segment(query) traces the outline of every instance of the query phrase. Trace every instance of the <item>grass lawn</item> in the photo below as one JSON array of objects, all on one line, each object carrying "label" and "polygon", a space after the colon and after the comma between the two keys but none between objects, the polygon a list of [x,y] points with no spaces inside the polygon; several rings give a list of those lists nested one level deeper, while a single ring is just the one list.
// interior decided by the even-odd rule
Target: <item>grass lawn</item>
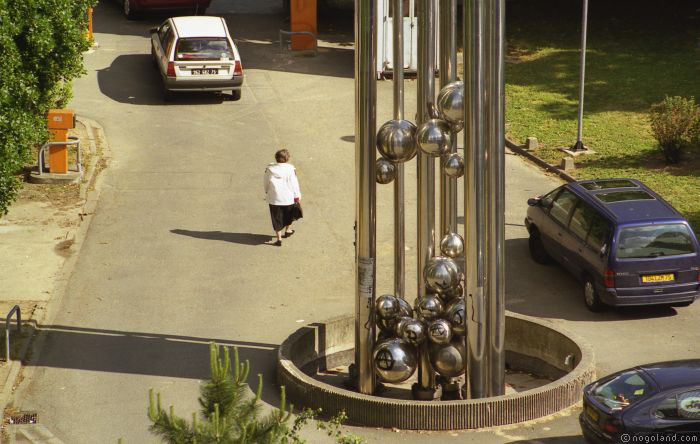
[{"label": "grass lawn", "polygon": [[[669,201],[690,220],[696,232],[700,232],[700,152],[687,153],[680,165],[667,166],[651,134],[648,118],[650,105],[663,99],[664,95],[694,96],[700,100],[700,4],[696,1],[651,2],[622,0],[614,2],[590,0],[589,11],[583,142],[597,153],[575,158],[577,178],[631,177],[641,180]],[[540,146],[538,156],[558,166],[565,154],[556,148],[572,145],[577,139],[577,125],[581,2],[572,0],[509,0],[507,4],[506,116],[508,138],[520,144],[529,136],[537,136]]]}]

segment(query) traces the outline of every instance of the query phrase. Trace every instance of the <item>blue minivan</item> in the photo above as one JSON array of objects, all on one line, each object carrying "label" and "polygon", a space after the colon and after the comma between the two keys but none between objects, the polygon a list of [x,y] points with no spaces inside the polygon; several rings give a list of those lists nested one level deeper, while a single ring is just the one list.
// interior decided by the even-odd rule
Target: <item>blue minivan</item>
[{"label": "blue minivan", "polygon": [[555,260],[583,282],[583,294],[586,305],[591,311],[599,311],[606,306],[623,306],[665,304],[678,307],[690,305],[700,294],[700,245],[687,220],[667,202],[639,181],[631,179],[604,179],[568,183],[543,196],[527,200],[529,207],[525,221],[529,234],[529,247],[532,258],[539,263],[545,264]]}]

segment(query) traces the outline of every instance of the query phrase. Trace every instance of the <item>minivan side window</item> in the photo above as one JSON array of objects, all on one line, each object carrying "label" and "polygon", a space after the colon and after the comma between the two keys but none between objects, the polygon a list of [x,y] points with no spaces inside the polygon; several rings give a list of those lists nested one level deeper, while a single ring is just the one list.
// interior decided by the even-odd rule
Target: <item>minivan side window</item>
[{"label": "minivan side window", "polygon": [[596,252],[600,252],[603,247],[608,241],[610,234],[610,227],[608,221],[596,212],[592,221],[590,231],[587,240],[587,245]]},{"label": "minivan side window", "polygon": [[576,208],[573,213],[569,227],[572,232],[582,240],[585,240],[591,226],[593,220],[597,213],[591,206],[583,202],[581,202]]},{"label": "minivan side window", "polygon": [[567,226],[569,217],[571,210],[579,200],[577,196],[568,190],[564,189],[557,197],[552,204],[550,212],[551,217],[565,226]]},{"label": "minivan side window", "polygon": [[540,206],[545,209],[548,209],[551,205],[554,199],[557,195],[560,192],[561,188],[558,188],[545,195],[540,198]]},{"label": "minivan side window", "polygon": [[166,34],[167,36],[169,29],[170,31],[170,27],[169,23],[165,23],[160,29],[159,32],[158,32],[162,47],[164,48],[166,44]]}]

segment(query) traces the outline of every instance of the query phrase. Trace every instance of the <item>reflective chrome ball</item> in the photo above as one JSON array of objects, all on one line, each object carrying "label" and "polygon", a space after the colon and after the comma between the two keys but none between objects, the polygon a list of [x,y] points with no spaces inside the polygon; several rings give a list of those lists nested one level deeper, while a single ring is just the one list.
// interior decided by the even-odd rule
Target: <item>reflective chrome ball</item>
[{"label": "reflective chrome ball", "polygon": [[416,127],[412,122],[405,120],[390,120],[381,126],[377,134],[377,148],[383,157],[392,162],[399,163],[405,162],[410,160],[417,154],[416,135]]},{"label": "reflective chrome ball", "polygon": [[429,350],[429,359],[434,370],[441,375],[447,377],[457,377],[465,372],[465,361],[466,363],[464,338],[455,336],[449,344],[431,344]]},{"label": "reflective chrome ball", "polygon": [[376,372],[383,381],[390,383],[397,383],[402,382],[410,378],[415,371],[417,366],[417,357],[413,347],[406,342],[400,339],[391,339],[378,343],[375,347],[373,354],[373,363]]},{"label": "reflective chrome ball", "polygon": [[446,257],[434,257],[429,260],[424,270],[423,275],[426,284],[431,290],[442,293],[459,285],[461,278],[461,273],[458,266],[454,260]]},{"label": "reflective chrome ball", "polygon": [[464,176],[464,161],[462,155],[458,153],[451,153],[445,160],[443,167],[443,170],[447,176],[454,178],[458,178]]},{"label": "reflective chrome ball", "polygon": [[376,162],[376,179],[377,183],[382,184],[387,184],[391,182],[395,179],[396,173],[396,168],[395,164],[384,158],[379,158]]},{"label": "reflective chrome ball", "polygon": [[433,156],[440,156],[448,154],[451,148],[453,135],[449,125],[445,120],[439,119],[429,119],[418,127],[416,134],[416,140],[419,148],[426,154]]},{"label": "reflective chrome ball", "polygon": [[376,311],[380,318],[385,319],[392,319],[398,316],[400,309],[398,298],[390,294],[386,294],[378,297],[375,302],[375,307]]},{"label": "reflective chrome ball", "polygon": [[457,287],[447,290],[444,294],[444,298],[449,302],[450,302],[457,298],[463,298],[464,292],[462,284],[460,283]]},{"label": "reflective chrome ball", "polygon": [[447,84],[443,87],[438,94],[437,103],[438,109],[441,115],[449,124],[454,126],[455,132],[459,132],[463,127],[464,121],[464,85],[462,81],[458,81]]},{"label": "reflective chrome ball", "polygon": [[428,321],[438,318],[443,312],[443,304],[439,297],[435,295],[429,294],[416,300],[415,309],[419,318]]},{"label": "reflective chrome ball", "polygon": [[417,346],[421,344],[425,341],[426,335],[426,330],[424,324],[418,320],[412,319],[404,323],[401,329],[400,337],[412,345]]},{"label": "reflective chrome ball", "polygon": [[413,317],[413,310],[410,304],[405,299],[397,297],[396,299],[397,299],[399,306],[399,316]]},{"label": "reflective chrome ball", "polygon": [[401,338],[402,334],[402,330],[408,322],[412,321],[414,319],[413,318],[406,316],[400,316],[400,317],[396,319],[395,330],[394,328],[394,333],[397,337]]},{"label": "reflective chrome ball", "polygon": [[459,234],[455,233],[448,233],[442,238],[440,245],[440,249],[443,254],[448,257],[453,259],[458,257],[462,255],[464,251],[464,243],[463,239]]},{"label": "reflective chrome ball", "polygon": [[464,299],[460,298],[456,299],[447,306],[445,316],[451,325],[453,334],[458,335],[464,335],[465,331],[465,304]]},{"label": "reflective chrome ball", "polygon": [[447,320],[443,319],[434,319],[428,326],[427,335],[431,342],[438,344],[445,344],[449,343],[452,338],[452,328],[450,324]]}]

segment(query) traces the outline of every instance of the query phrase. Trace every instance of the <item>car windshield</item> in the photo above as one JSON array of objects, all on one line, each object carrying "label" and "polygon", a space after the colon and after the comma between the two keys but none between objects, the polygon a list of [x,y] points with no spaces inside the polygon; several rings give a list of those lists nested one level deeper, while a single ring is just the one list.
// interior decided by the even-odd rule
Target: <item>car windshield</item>
[{"label": "car windshield", "polygon": [[621,410],[648,396],[651,392],[652,388],[642,377],[638,370],[628,371],[616,376],[604,383],[595,387],[592,392],[592,395],[610,409],[617,410]]},{"label": "car windshield", "polygon": [[181,61],[192,60],[210,60],[233,59],[233,51],[227,39],[223,38],[185,38],[179,40],[176,51],[176,59]]},{"label": "car windshield", "polygon": [[617,252],[617,258],[642,258],[676,256],[695,252],[691,234],[686,224],[661,224],[624,228],[620,231]]}]

